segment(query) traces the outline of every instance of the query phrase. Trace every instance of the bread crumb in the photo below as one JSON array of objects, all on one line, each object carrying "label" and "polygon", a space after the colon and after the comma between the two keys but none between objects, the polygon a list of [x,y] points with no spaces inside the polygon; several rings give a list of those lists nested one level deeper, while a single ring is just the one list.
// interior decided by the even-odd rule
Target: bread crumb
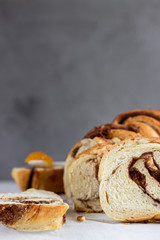
[{"label": "bread crumb", "polygon": [[77,221],[81,221],[82,222],[86,220],[85,217],[86,216],[78,216],[77,219]]},{"label": "bread crumb", "polygon": [[131,223],[127,222],[126,221],[125,225],[129,225]]}]

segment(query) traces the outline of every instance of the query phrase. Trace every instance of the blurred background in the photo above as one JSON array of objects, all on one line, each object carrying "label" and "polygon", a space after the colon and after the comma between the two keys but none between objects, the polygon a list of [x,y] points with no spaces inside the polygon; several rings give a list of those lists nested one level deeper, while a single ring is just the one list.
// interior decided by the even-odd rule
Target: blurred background
[{"label": "blurred background", "polygon": [[132,1],[124,0],[29,0],[0,0],[0,179],[10,179],[10,174],[12,167],[23,166],[25,157],[32,151],[43,151],[52,156],[55,161],[64,161],[68,152],[75,142],[81,139],[93,126],[110,122],[119,113],[134,108],[159,108],[160,90],[160,0],[136,0]]}]

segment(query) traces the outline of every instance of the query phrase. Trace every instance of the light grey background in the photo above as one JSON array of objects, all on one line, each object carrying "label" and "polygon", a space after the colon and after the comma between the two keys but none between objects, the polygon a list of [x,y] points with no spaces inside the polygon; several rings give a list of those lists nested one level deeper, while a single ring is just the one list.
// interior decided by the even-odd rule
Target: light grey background
[{"label": "light grey background", "polygon": [[96,125],[109,122],[120,112],[134,108],[159,108],[160,96],[160,0],[154,0],[60,0],[30,0],[26,1],[20,0],[0,0],[0,179],[9,179],[11,168],[17,166],[23,166],[24,159],[28,153],[39,150],[47,153],[54,157],[54,161],[64,161],[66,155],[74,143],[83,137],[86,132]]}]

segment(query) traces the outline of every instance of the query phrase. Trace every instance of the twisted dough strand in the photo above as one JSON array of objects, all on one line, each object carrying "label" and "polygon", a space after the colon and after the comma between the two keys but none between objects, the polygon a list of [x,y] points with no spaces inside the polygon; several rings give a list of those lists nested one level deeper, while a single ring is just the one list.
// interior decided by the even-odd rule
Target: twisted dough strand
[{"label": "twisted dough strand", "polygon": [[152,137],[160,137],[160,110],[150,109],[137,109],[129,111],[120,114],[113,120],[113,124],[119,124],[127,128],[131,131],[137,132],[138,133],[142,136],[151,138]]}]

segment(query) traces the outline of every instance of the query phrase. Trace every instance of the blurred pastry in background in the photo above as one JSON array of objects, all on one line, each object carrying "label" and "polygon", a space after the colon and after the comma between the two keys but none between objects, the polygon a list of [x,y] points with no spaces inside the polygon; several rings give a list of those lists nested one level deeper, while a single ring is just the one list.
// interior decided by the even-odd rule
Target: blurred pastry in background
[{"label": "blurred pastry in background", "polygon": [[52,191],[56,193],[63,193],[64,191],[63,184],[63,180],[64,164],[60,162],[61,163],[55,163],[51,157],[46,154],[42,152],[34,152],[30,154],[29,154],[25,160],[25,161],[28,165],[28,167],[17,168],[13,168],[11,174],[12,178],[14,179],[18,186],[20,190],[24,191],[30,188],[33,188],[43,190]]}]

